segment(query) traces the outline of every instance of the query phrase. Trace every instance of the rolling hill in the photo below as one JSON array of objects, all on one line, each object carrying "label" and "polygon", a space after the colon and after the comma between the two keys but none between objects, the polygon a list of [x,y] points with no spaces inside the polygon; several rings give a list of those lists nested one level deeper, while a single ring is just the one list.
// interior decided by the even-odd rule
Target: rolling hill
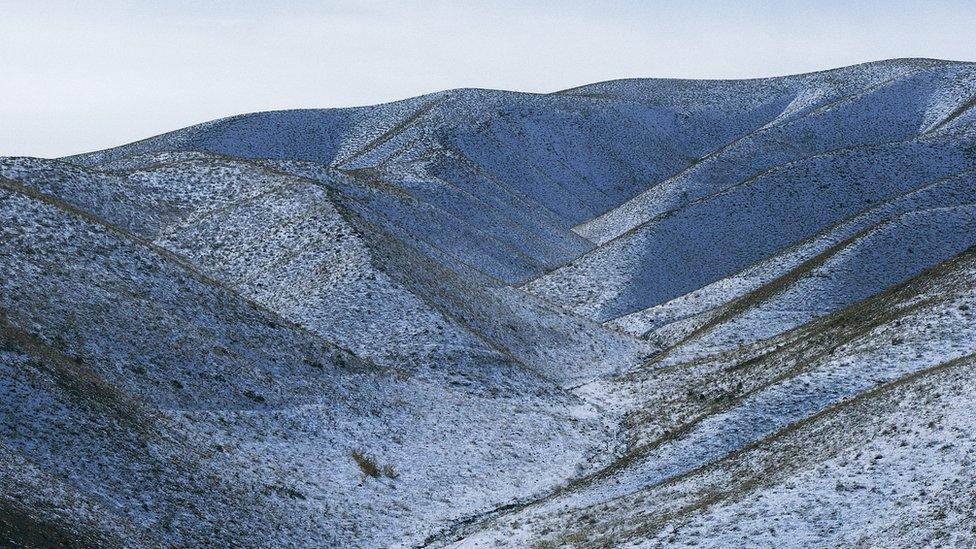
[{"label": "rolling hill", "polygon": [[907,546],[976,544],[976,423],[970,414],[976,393],[976,63],[903,58],[802,75],[735,81],[620,79],[542,95],[463,88],[371,107],[263,112],[217,120],[108,150],[58,159],[0,157],[0,544],[19,546],[607,547],[612,546]]}]

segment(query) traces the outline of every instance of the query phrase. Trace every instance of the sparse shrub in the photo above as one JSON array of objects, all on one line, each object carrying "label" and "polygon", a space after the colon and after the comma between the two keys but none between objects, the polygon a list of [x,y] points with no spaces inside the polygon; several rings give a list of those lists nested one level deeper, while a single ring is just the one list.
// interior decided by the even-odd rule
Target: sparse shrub
[{"label": "sparse shrub", "polygon": [[384,476],[392,480],[399,478],[399,473],[392,465],[388,464],[380,466],[375,459],[368,455],[365,451],[359,450],[352,450],[351,455],[363,473],[367,476],[374,478],[378,478]]},{"label": "sparse shrub", "polygon": [[363,452],[358,450],[353,450],[350,454],[365,475],[375,478],[381,477],[381,471],[375,460],[374,460]]}]

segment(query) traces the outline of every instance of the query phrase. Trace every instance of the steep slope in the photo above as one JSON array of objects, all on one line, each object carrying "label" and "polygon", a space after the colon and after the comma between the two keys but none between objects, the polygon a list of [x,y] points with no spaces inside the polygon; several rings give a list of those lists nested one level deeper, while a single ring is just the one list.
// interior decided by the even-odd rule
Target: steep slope
[{"label": "steep slope", "polygon": [[948,126],[960,110],[966,109],[976,82],[976,71],[970,66],[948,66],[921,62],[877,64],[872,72],[858,66],[854,78],[844,78],[854,69],[849,69],[793,78],[794,87],[803,87],[792,104],[777,118],[761,128],[715,151],[676,175],[663,181],[618,207],[578,227],[576,231],[594,241],[603,243],[689,202],[713,194],[778,166],[835,151],[909,140]]},{"label": "steep slope", "polygon": [[[103,220],[8,180],[0,180],[4,224],[2,257],[4,330],[4,450],[15,454],[4,470],[28,486],[39,482],[59,498],[71,498],[74,490],[85,496],[75,506],[107,507],[142,536],[159,536],[167,545],[215,540],[262,545],[285,543],[383,543],[384,535],[405,535],[394,522],[379,521],[379,516],[399,516],[422,533],[430,516],[455,513],[511,497],[515,488],[544,483],[555,470],[569,471],[600,438],[582,434],[600,426],[572,415],[573,400],[548,383],[497,358],[466,372],[475,390],[433,382],[363,360],[237,294],[165,250]],[[356,450],[390,467],[387,480],[357,480],[364,469],[352,456]],[[509,472],[504,478],[486,479],[476,474],[490,463]],[[41,507],[26,510],[31,521],[52,520]],[[46,484],[44,474],[66,479],[64,492]],[[459,490],[468,494],[467,503],[442,499]],[[23,470],[17,463],[36,463],[42,477]],[[513,453],[498,453],[508,443]]]},{"label": "steep slope", "polygon": [[109,150],[61,159],[0,157],[0,544],[107,546],[247,545],[256,546],[579,545],[900,544],[972,542],[966,496],[975,493],[971,480],[974,324],[971,308],[976,268],[976,64],[909,58],[802,75],[739,81],[621,80],[540,95],[464,88],[371,107],[255,113],[213,121]]},{"label": "steep slope", "polygon": [[871,147],[849,149],[817,156],[762,173],[715,194],[677,208],[600,247],[563,268],[531,282],[526,289],[587,316],[606,321],[666,301],[730,275],[786,247],[794,245],[835,224],[870,209],[875,203],[889,201],[936,179],[976,167],[972,130]]},{"label": "steep slope", "polygon": [[[559,382],[583,378],[636,362],[649,351],[646,345],[587,320],[573,317],[472,270],[448,269],[420,252],[411,236],[386,232],[375,209],[357,200],[356,190],[321,173],[318,179],[298,177],[246,161],[195,153],[187,158],[166,154],[149,167],[135,171],[106,173],[34,159],[12,159],[0,164],[0,172],[94,213],[182,257],[197,268],[283,316],[366,357],[386,364],[421,366],[476,375],[479,367],[464,367],[464,361],[516,361]],[[541,331],[558,345],[546,344],[534,335]]]}]

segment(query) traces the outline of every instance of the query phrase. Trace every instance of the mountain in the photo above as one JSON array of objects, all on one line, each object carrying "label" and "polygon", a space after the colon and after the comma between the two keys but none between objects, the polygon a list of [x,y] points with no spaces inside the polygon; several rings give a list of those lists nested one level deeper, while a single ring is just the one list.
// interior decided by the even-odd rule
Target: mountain
[{"label": "mountain", "polygon": [[213,121],[116,148],[62,159],[0,158],[0,519],[0,543],[15,546],[474,546],[942,546],[976,544],[976,369],[976,64],[907,58],[802,75],[737,81],[639,79],[604,82],[544,95],[462,88],[373,107],[255,113]]}]

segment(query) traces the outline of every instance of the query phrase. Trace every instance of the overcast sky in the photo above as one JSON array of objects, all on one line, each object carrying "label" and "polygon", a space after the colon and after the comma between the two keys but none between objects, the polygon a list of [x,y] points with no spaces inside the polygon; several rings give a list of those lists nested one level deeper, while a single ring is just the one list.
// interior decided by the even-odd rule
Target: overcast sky
[{"label": "overcast sky", "polygon": [[0,155],[58,156],[105,148],[218,117],[260,110],[371,104],[453,87],[484,87],[547,92],[596,81],[625,77],[734,78],[796,73],[894,57],[928,57],[976,61],[976,1],[845,0],[789,1],[553,1],[515,0],[492,2],[441,1],[309,2],[0,0]]}]

